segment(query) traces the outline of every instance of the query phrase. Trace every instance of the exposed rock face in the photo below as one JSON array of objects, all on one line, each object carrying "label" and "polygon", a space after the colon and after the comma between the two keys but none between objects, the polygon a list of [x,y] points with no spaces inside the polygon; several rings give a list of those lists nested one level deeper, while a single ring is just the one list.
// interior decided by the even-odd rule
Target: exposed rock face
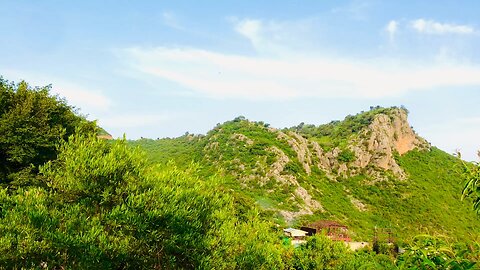
[{"label": "exposed rock face", "polygon": [[299,185],[295,191],[295,194],[299,197],[303,199],[308,209],[315,210],[323,209],[319,202],[313,199],[312,198],[310,194],[309,194],[307,190],[300,186]]},{"label": "exposed rock face", "polygon": [[392,109],[389,115],[383,114],[376,115],[373,121],[368,128],[364,130],[362,135],[356,144],[356,147],[351,147],[355,153],[356,159],[353,165],[360,168],[364,168],[369,165],[391,171],[395,176],[401,179],[405,178],[406,174],[396,162],[393,155],[395,151],[401,155],[416,148],[427,148],[428,144],[425,140],[416,135],[410,126],[407,120],[407,113],[401,109]]},{"label": "exposed rock face", "polygon": [[299,161],[302,165],[309,176],[311,174],[311,170],[310,166],[312,163],[311,154],[308,148],[309,142],[305,138],[298,134],[294,132],[289,132],[288,134],[289,136],[282,132],[278,132],[277,138],[282,139],[287,141],[287,142],[292,148],[296,153]]},{"label": "exposed rock face", "polygon": [[[424,149],[429,147],[428,143],[423,139],[416,135],[408,123],[407,118],[407,113],[401,109],[393,109],[387,114],[377,114],[370,125],[362,130],[359,135],[349,141],[348,147],[355,155],[355,160],[347,164],[339,161],[339,156],[342,151],[338,147],[326,152],[315,142],[309,142],[317,161],[318,168],[322,170],[332,179],[338,176],[356,175],[364,169],[368,167],[372,167],[390,171],[399,179],[404,179],[406,174],[396,162],[393,155],[395,151],[402,155],[411,150],[418,148]],[[365,172],[376,178],[382,178],[377,170],[372,170]],[[291,147],[296,151],[299,156],[305,153],[310,154],[306,146],[307,151],[298,151],[296,147]],[[298,160],[304,161],[304,167],[309,166],[308,158],[304,158]],[[305,171],[309,173],[310,169]]]},{"label": "exposed rock face", "polygon": [[[407,120],[407,113],[401,109],[393,109],[387,114],[377,114],[369,126],[365,127],[360,133],[349,141],[347,148],[355,154],[355,159],[348,163],[339,161],[339,156],[343,150],[337,147],[329,151],[325,151],[318,143],[312,140],[308,140],[297,133],[291,131],[287,133],[272,129],[268,131],[278,134],[277,138],[286,142],[296,154],[298,160],[307,174],[311,175],[311,166],[316,166],[325,173],[330,179],[335,180],[338,176],[345,177],[365,173],[369,175],[376,181],[380,181],[386,178],[380,171],[389,171],[399,179],[405,179],[407,175],[396,162],[394,156],[395,151],[401,155],[416,148],[425,149],[430,145],[414,133]],[[273,177],[282,183],[297,186],[294,196],[301,198],[306,205],[297,212],[285,211],[280,212],[287,222],[292,220],[299,216],[311,214],[316,210],[323,210],[322,206],[310,196],[305,188],[301,187],[292,175],[281,174],[290,159],[284,152],[277,148],[270,149],[277,154],[277,161],[272,165],[267,177]],[[351,203],[360,211],[368,211],[367,206],[356,198],[350,197]]]},{"label": "exposed rock face", "polygon": [[231,139],[235,139],[246,143],[248,145],[253,145],[254,141],[250,139],[246,136],[242,134],[238,133],[236,133],[231,136]]},{"label": "exposed rock face", "polygon": [[276,147],[271,147],[270,146],[269,151],[273,152],[277,157],[277,160],[271,165],[270,170],[267,172],[266,176],[269,178],[273,178],[279,182],[286,184],[291,184],[298,185],[298,183],[294,178],[293,176],[289,175],[282,175],[283,169],[284,171],[285,166],[290,160],[286,154],[281,150]]},{"label": "exposed rock face", "polygon": [[300,211],[296,212],[286,211],[280,211],[280,213],[288,223],[289,222],[299,216],[313,213],[313,211],[319,210],[323,210],[323,208],[319,202],[313,199],[306,189],[302,187],[294,176],[287,174],[281,174],[284,170],[285,166],[290,160],[286,154],[282,151],[276,147],[272,147],[268,149],[277,155],[277,160],[271,165],[270,170],[267,174],[268,179],[272,177],[279,182],[283,184],[291,185],[296,187],[294,194],[295,197],[302,199],[304,203],[301,207]]},{"label": "exposed rock face", "polygon": [[358,210],[362,212],[367,211],[367,207],[364,203],[350,195],[349,198],[351,202]]}]

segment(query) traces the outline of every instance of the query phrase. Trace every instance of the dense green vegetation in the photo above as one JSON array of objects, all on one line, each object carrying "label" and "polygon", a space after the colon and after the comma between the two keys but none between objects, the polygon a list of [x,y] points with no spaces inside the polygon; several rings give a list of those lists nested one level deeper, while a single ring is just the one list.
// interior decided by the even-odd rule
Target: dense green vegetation
[{"label": "dense green vegetation", "polygon": [[[265,177],[267,170],[277,159],[268,148],[276,147],[286,153],[291,161],[285,166],[285,172],[295,176],[300,184],[307,188],[313,197],[319,201],[325,210],[316,212],[312,215],[299,218],[295,224],[301,224],[320,219],[331,219],[340,221],[350,227],[352,236],[358,241],[370,241],[373,236],[373,227],[393,228],[398,239],[406,239],[414,235],[425,233],[441,235],[460,240],[476,239],[480,236],[475,228],[479,228],[480,221],[470,209],[469,202],[461,201],[461,190],[463,183],[461,171],[461,162],[456,158],[434,147],[424,151],[411,151],[402,156],[397,156],[397,161],[410,177],[407,181],[399,180],[389,175],[390,181],[374,181],[366,174],[335,181],[328,180],[324,172],[313,166],[310,176],[303,169],[291,147],[285,141],[280,140],[261,123],[237,119],[217,126],[205,136],[184,136],[174,139],[150,140],[141,140],[129,143],[145,150],[150,160],[158,160],[164,164],[171,159],[180,164],[189,164],[192,160],[202,165],[199,173],[206,175],[219,173],[224,177],[226,185],[234,190],[242,196],[253,198],[269,217],[279,224],[284,226],[284,221],[273,210],[297,211],[303,202],[292,200],[291,195],[296,187],[278,184],[275,180]],[[368,211],[360,211],[351,202],[352,197],[368,205]],[[346,150],[340,154],[342,161],[347,162],[355,158],[351,151]],[[235,134],[245,135],[252,143],[235,138]],[[360,113],[360,119],[367,118]],[[374,111],[386,109],[374,108]]]},{"label": "dense green vegetation", "polygon": [[76,114],[72,107],[68,106],[66,101],[56,96],[49,95],[49,86],[32,88],[25,82],[14,84],[7,81],[0,77],[0,184],[21,185],[28,184],[38,171],[38,166],[49,160],[54,159],[56,154],[56,144],[72,135],[76,128],[82,125],[84,130],[93,130],[94,125],[86,121],[83,117]]},{"label": "dense green vegetation", "polygon": [[[478,236],[479,220],[469,208],[471,201],[461,201],[461,173],[456,170],[459,160],[435,148],[428,151],[412,151],[396,159],[411,177],[407,180],[382,181],[371,183],[368,176],[362,175],[332,181],[316,166],[308,175],[290,144],[262,122],[251,122],[241,117],[218,126],[204,136],[188,135],[173,139],[128,141],[124,139],[108,141],[98,137],[108,133],[79,115],[62,99],[50,95],[48,88],[31,88],[26,83],[14,84],[1,80],[0,86],[0,158],[1,171],[0,206],[0,269],[475,269],[479,256],[479,246],[474,240]],[[322,235],[310,237],[304,245],[295,248],[282,236],[282,220],[277,210],[298,211],[304,202],[292,198],[295,186],[280,185],[268,170],[278,159],[278,150],[285,154],[284,176],[297,181],[321,203],[325,211],[318,211],[295,221],[299,223],[322,218],[339,220],[350,226],[354,238],[368,241],[374,226],[395,228],[406,253],[398,254],[384,243],[375,252],[368,248],[356,252],[350,251],[342,242],[334,242]],[[469,191],[479,187],[471,173],[464,194],[476,200],[475,194]],[[361,212],[351,204],[351,196],[368,203],[369,211]],[[346,164],[353,159],[352,153],[345,150],[340,154]],[[446,237],[413,237],[425,232]]]},{"label": "dense green vegetation", "polygon": [[[473,208],[480,215],[480,162],[474,162],[473,164],[469,164],[463,163],[463,177],[465,180],[465,185],[463,189],[463,194],[462,198],[472,198]],[[478,153],[480,158],[480,150]]]},{"label": "dense green vegetation", "polygon": [[[242,196],[254,199],[263,212],[264,217],[284,226],[283,218],[277,214],[277,210],[297,211],[303,202],[291,201],[294,187],[280,184],[271,179],[265,179],[266,169],[275,162],[276,158],[269,149],[276,147],[287,154],[290,161],[285,167],[285,173],[295,176],[300,184],[308,189],[311,195],[320,202],[325,211],[320,211],[298,218],[294,224],[302,224],[321,219],[330,219],[337,220],[349,226],[351,235],[355,239],[361,241],[371,241],[374,227],[393,229],[396,240],[406,246],[412,237],[419,234],[428,234],[444,237],[450,241],[462,241],[475,243],[479,238],[478,230],[480,221],[469,208],[470,201],[461,202],[461,190],[463,183],[460,160],[434,147],[429,150],[411,151],[402,156],[396,155],[396,160],[409,176],[407,180],[399,180],[385,172],[389,181],[374,181],[370,176],[362,174],[337,181],[331,181],[318,167],[312,167],[312,172],[309,176],[303,169],[296,155],[285,141],[279,138],[263,122],[252,122],[240,117],[216,127],[205,136],[194,136],[163,140],[153,140],[147,145],[137,141],[131,143],[144,148],[151,159],[158,159],[160,155],[163,160],[173,159],[187,165],[192,159],[201,164],[201,173],[206,175],[218,172],[224,177],[226,185]],[[351,136],[355,136],[357,131],[371,123],[374,116],[379,113],[390,114],[390,109],[374,107],[370,111],[346,118],[346,122],[335,122],[329,136],[325,133],[318,134],[303,132],[304,136],[319,142],[336,141],[324,150],[346,143]],[[339,161],[347,163],[355,159],[354,153],[345,148],[339,155]],[[367,211],[360,211],[352,203],[352,198],[359,200],[367,205]],[[189,156],[188,151],[195,151]],[[326,129],[325,125],[319,129]]]},{"label": "dense green vegetation", "polygon": [[[275,234],[269,234],[269,224],[259,220],[255,211],[247,206],[239,207],[228,191],[218,192],[221,187],[218,178],[213,177],[203,181],[194,176],[196,168],[192,167],[186,171],[177,169],[173,164],[161,170],[146,166],[145,160],[139,152],[128,148],[123,140],[110,144],[93,136],[73,135],[60,148],[59,158],[41,167],[41,174],[45,177],[48,188],[31,187],[10,192],[3,190],[0,199],[2,221],[0,226],[2,251],[0,259],[4,267],[37,267],[44,263],[53,269],[65,266],[83,269],[88,268],[106,269],[117,268],[145,269],[158,268],[176,269],[201,267],[207,269],[216,268],[229,269],[237,267],[242,268],[244,263],[268,267],[274,261],[282,261],[279,254],[282,250]],[[277,256],[266,250],[278,250]]]}]

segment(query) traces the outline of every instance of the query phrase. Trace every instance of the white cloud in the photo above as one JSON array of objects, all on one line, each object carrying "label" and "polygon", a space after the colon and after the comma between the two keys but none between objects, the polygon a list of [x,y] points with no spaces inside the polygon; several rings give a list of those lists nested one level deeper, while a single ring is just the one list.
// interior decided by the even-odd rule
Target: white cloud
[{"label": "white cloud", "polygon": [[24,72],[16,70],[0,70],[0,74],[4,75],[6,79],[17,82],[24,80],[32,86],[44,86],[52,84],[51,94],[56,94],[67,99],[68,103],[82,109],[82,111],[99,110],[108,110],[111,106],[113,102],[98,89],[91,88],[75,82],[65,80],[42,74],[28,72]]},{"label": "white cloud", "polygon": [[164,24],[172,28],[179,30],[184,30],[184,29],[180,24],[177,17],[174,13],[166,11],[162,13],[162,19]]},{"label": "white cloud", "polygon": [[[270,22],[269,25],[265,25],[265,23],[259,20],[251,19],[246,19],[236,22],[234,27],[236,32],[244,37],[249,40],[252,45],[257,51],[264,52],[274,52],[279,51],[279,44],[283,43],[285,42],[281,42],[275,41],[275,39],[278,39],[278,35],[275,35],[276,29],[278,27],[275,22]],[[284,29],[285,32],[289,30]]]},{"label": "white cloud", "polygon": [[475,33],[475,29],[471,26],[467,25],[460,25],[456,24],[442,23],[431,20],[419,19],[411,21],[411,25],[416,31],[420,33],[441,35],[442,34],[471,34]]},{"label": "white cloud", "polygon": [[170,119],[169,115],[165,114],[140,114],[136,113],[126,114],[124,113],[119,115],[107,116],[102,117],[99,121],[99,125],[107,129],[112,129],[123,128],[121,129],[129,128],[133,128],[146,127],[160,124],[165,122]]},{"label": "white cloud", "polygon": [[303,48],[308,47],[309,41],[307,37],[311,36],[316,31],[315,28],[318,18],[314,17],[300,20],[290,21],[268,21],[253,19],[244,19],[240,20],[233,18],[229,19],[233,24],[234,30],[249,41],[257,52],[268,55],[281,55],[288,54],[291,48]]},{"label": "white cloud", "polygon": [[398,25],[399,25],[397,21],[393,20],[392,20],[386,25],[385,30],[389,35],[390,42],[393,42],[395,38],[396,33],[398,29]]},{"label": "white cloud", "polygon": [[254,43],[259,39],[261,39],[259,37],[260,31],[262,27],[262,22],[259,20],[250,19],[246,19],[241,21],[236,24],[235,29],[236,31],[246,37]]},{"label": "white cloud", "polygon": [[158,47],[156,48],[133,48],[124,50],[124,55],[137,71],[174,82],[199,94],[214,98],[277,99],[283,99],[295,97],[317,97],[321,98],[336,97],[363,98],[377,98],[397,96],[412,91],[431,89],[435,87],[473,85],[480,85],[480,67],[476,66],[451,64],[421,65],[415,62],[409,63],[393,59],[386,61],[379,60],[359,61],[348,59],[329,58],[312,55],[298,55],[294,57],[274,58],[240,56],[190,48],[174,48]]},{"label": "white cloud", "polygon": [[111,100],[100,92],[92,89],[87,89],[82,86],[73,83],[62,81],[52,81],[53,83],[52,92],[57,94],[62,97],[65,97],[70,104],[73,104],[83,109],[87,108],[87,107],[96,109],[105,110],[109,109],[112,104]]}]

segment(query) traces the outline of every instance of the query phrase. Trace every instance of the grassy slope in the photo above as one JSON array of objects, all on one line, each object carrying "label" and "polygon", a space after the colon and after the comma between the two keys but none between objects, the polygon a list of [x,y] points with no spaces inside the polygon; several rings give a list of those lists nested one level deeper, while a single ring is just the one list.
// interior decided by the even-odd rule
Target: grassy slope
[{"label": "grassy slope", "polygon": [[[153,163],[165,164],[169,160],[173,160],[180,165],[187,165],[193,160],[201,164],[205,176],[222,170],[226,180],[225,184],[238,191],[238,196],[254,200],[265,209],[274,208],[288,210],[297,210],[293,202],[285,203],[291,197],[292,187],[280,186],[273,180],[262,186],[255,184],[255,177],[245,188],[235,179],[239,176],[262,173],[254,170],[256,166],[269,166],[274,160],[266,149],[272,145],[284,151],[292,159],[285,171],[297,177],[298,182],[316,199],[320,201],[326,212],[303,217],[297,221],[298,224],[318,219],[332,219],[340,221],[350,226],[354,239],[367,241],[372,238],[374,226],[393,228],[399,238],[404,239],[420,233],[440,234],[457,239],[479,238],[480,219],[471,211],[468,203],[460,200],[462,185],[459,174],[456,170],[458,163],[457,159],[435,148],[430,151],[412,151],[398,158],[398,162],[411,177],[405,181],[395,180],[366,184],[367,177],[357,176],[337,182],[329,181],[321,171],[314,168],[310,177],[303,171],[291,148],[284,142],[280,141],[261,124],[244,121],[230,121],[212,130],[204,137],[193,137],[184,136],[172,139],[132,141],[132,145],[139,146],[145,150]],[[230,138],[235,133],[242,133],[255,142],[251,146]],[[367,204],[368,211],[360,212],[350,201],[350,196]],[[265,216],[282,223],[275,211],[266,211]],[[219,147],[214,150],[205,151],[205,146],[212,142],[218,142]],[[247,166],[242,171],[231,160],[238,159]],[[211,158],[205,158],[206,152]]]},{"label": "grassy slope", "polygon": [[[412,151],[399,158],[400,163],[410,176],[409,180],[403,181],[378,182],[373,185],[364,185],[365,177],[359,176],[347,179],[339,183],[334,183],[324,179],[316,179],[312,176],[310,181],[323,192],[319,200],[328,212],[304,218],[308,220],[314,220],[320,218],[330,218],[339,220],[349,225],[356,238],[367,240],[372,237],[374,227],[392,228],[398,237],[404,239],[421,233],[436,234],[458,239],[470,239],[479,237],[480,219],[472,211],[469,203],[460,200],[462,184],[459,174],[456,169],[458,164],[458,160],[438,149],[434,148],[430,151]],[[367,204],[368,211],[360,212],[351,204],[348,198],[349,194]]]},{"label": "grassy slope", "polygon": [[127,142],[134,147],[139,147],[146,152],[150,163],[165,165],[170,161],[174,161],[177,165],[182,166],[187,165],[193,161],[199,161],[199,158],[201,150],[198,137],[182,136],[177,138],[167,138],[158,140],[148,139],[141,139]]}]

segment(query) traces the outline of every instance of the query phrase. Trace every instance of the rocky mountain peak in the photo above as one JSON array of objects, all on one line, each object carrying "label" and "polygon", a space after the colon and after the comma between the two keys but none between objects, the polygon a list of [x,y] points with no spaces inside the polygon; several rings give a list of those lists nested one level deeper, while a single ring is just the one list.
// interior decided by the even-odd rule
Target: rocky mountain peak
[{"label": "rocky mountain peak", "polygon": [[396,162],[394,158],[395,152],[401,155],[416,148],[422,149],[426,149],[430,146],[425,140],[416,134],[410,125],[407,118],[408,114],[405,109],[397,108],[393,108],[389,110],[375,115],[370,125],[364,129],[360,136],[351,142],[350,149],[355,152],[356,160],[353,165],[360,168],[364,168],[370,165],[386,170],[390,170],[393,174],[399,178],[404,179],[406,175]]},{"label": "rocky mountain peak", "polygon": [[372,135],[369,141],[369,150],[378,150],[380,145],[387,146],[397,151],[401,155],[418,147],[423,148],[428,147],[428,145],[424,139],[420,137],[414,132],[407,119],[407,111],[403,109],[395,108],[390,110],[388,114],[382,113],[375,116],[373,121],[368,128],[367,131],[371,131]]},{"label": "rocky mountain peak", "polygon": [[[348,116],[342,121],[334,121],[328,124],[318,126],[302,124],[296,127],[281,130],[273,128],[262,122],[254,122],[243,119],[236,119],[219,126],[207,135],[203,156],[217,166],[228,168],[231,175],[246,189],[261,190],[270,196],[284,199],[277,205],[285,221],[289,222],[300,216],[324,211],[324,208],[317,199],[319,195],[317,190],[302,179],[318,176],[319,171],[333,182],[358,175],[363,175],[367,185],[380,181],[387,181],[392,179],[405,180],[409,175],[397,164],[396,157],[415,149],[429,149],[429,144],[415,133],[408,122],[408,112],[402,108],[384,108],[376,107],[368,111],[352,116]],[[356,198],[351,197],[350,202],[361,211],[368,211],[368,206]]]}]

